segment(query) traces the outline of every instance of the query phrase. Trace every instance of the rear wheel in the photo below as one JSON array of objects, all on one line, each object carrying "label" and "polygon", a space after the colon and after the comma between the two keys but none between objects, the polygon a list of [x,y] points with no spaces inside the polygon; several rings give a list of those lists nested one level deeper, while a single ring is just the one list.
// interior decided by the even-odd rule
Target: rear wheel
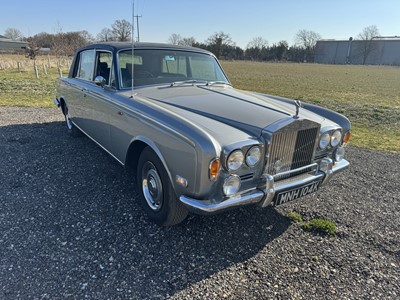
[{"label": "rear wheel", "polygon": [[137,183],[140,196],[140,201],[142,206],[152,221],[159,225],[165,226],[169,226],[177,224],[181,222],[186,218],[188,211],[178,199],[173,189],[166,171],[162,163],[154,151],[151,148],[147,147],[142,152],[138,161],[137,176]]}]

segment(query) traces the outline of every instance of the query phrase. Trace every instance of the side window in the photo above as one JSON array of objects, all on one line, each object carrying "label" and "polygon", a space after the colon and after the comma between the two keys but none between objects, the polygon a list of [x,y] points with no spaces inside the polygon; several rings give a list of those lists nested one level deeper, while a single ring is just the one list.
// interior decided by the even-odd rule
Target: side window
[{"label": "side window", "polygon": [[112,64],[112,54],[109,52],[97,52],[97,64],[95,77],[97,76],[101,76],[105,78],[107,86],[108,85],[110,85],[110,72]]},{"label": "side window", "polygon": [[93,50],[88,50],[80,53],[79,64],[78,70],[77,71],[76,78],[93,81],[93,76],[95,61],[95,51]]}]

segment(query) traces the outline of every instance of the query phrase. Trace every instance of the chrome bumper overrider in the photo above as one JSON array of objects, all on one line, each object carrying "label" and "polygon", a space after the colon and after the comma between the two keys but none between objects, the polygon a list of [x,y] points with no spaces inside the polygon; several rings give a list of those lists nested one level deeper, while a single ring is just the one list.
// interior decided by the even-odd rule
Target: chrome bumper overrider
[{"label": "chrome bumper overrider", "polygon": [[[285,180],[282,180],[275,182],[276,178],[270,175],[266,175],[266,181],[265,188],[261,189],[255,189],[243,194],[229,198],[221,202],[212,199],[206,200],[199,200],[184,196],[180,196],[180,201],[191,211],[201,214],[211,214],[238,206],[258,203],[262,207],[269,206],[277,193],[280,192],[321,180],[321,186],[325,184],[333,175],[345,169],[349,166],[349,162],[347,160],[343,160],[334,164],[331,159],[324,159],[323,161],[327,166],[326,171],[319,171],[314,174],[305,174]],[[282,173],[277,175],[282,177]]]}]

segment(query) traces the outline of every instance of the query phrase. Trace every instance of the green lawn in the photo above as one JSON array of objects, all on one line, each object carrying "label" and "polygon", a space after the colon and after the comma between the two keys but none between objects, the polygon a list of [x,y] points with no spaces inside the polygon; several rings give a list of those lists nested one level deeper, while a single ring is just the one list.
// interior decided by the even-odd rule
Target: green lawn
[{"label": "green lawn", "polygon": [[[223,61],[222,64],[233,85],[237,88],[297,99],[327,107],[344,114],[350,118],[353,126],[351,144],[356,146],[400,153],[400,68],[396,67],[366,66],[354,66],[278,63],[236,62]],[[43,74],[43,68],[39,67],[40,80],[36,79],[32,68],[27,68],[20,73],[16,69],[0,70],[0,106],[25,106],[52,107],[55,94],[55,82],[58,75],[56,66],[48,70],[48,75]],[[63,67],[63,73],[67,74],[67,68]]]},{"label": "green lawn", "polygon": [[396,152],[400,152],[400,68],[383,66],[356,66],[279,63],[233,62],[226,61],[222,64],[232,83],[237,88],[297,99],[327,107],[344,114],[351,120],[353,126],[351,144],[360,147]]}]

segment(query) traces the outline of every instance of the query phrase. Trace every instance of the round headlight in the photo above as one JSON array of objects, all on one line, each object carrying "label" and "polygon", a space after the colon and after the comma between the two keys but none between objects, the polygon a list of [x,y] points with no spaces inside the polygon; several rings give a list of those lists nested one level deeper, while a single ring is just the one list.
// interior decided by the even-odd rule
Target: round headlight
[{"label": "round headlight", "polygon": [[344,147],[338,147],[335,153],[335,160],[338,162],[342,160],[342,158],[343,160],[345,155],[345,151]]},{"label": "round headlight", "polygon": [[339,130],[337,130],[333,132],[331,137],[331,141],[330,142],[332,147],[335,147],[339,145],[341,141],[342,135],[341,131]]},{"label": "round headlight", "polygon": [[232,175],[225,179],[223,186],[223,191],[226,196],[231,196],[235,194],[239,191],[241,185],[241,181],[239,176],[235,175]]},{"label": "round headlight", "polygon": [[242,151],[240,150],[234,150],[229,156],[227,160],[227,166],[230,171],[234,171],[239,169],[242,165],[244,160],[244,155]]},{"label": "round headlight", "polygon": [[330,133],[323,133],[325,134],[321,135],[319,143],[319,148],[323,150],[324,149],[329,145],[331,138],[329,134]]},{"label": "round headlight", "polygon": [[259,146],[254,146],[247,152],[246,159],[246,163],[249,167],[253,167],[254,166],[260,161],[261,157],[261,150]]}]

